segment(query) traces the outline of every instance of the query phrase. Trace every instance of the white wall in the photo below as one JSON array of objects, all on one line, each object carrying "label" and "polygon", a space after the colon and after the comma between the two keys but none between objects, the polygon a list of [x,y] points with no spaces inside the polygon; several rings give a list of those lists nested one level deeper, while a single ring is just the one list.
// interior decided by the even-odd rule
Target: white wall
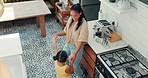
[{"label": "white wall", "polygon": [[101,5],[102,13],[100,18],[105,19],[106,19],[110,22],[114,21],[113,20],[118,23],[118,28],[117,26],[118,31],[122,36],[124,40],[125,40],[130,44],[136,48],[142,55],[148,59],[148,4],[147,6],[141,5],[141,3],[135,0],[129,0],[134,2],[131,3],[133,4],[136,9],[137,7],[137,12],[130,13],[126,14],[122,14],[120,15],[115,12],[115,11],[104,5],[103,4]]}]

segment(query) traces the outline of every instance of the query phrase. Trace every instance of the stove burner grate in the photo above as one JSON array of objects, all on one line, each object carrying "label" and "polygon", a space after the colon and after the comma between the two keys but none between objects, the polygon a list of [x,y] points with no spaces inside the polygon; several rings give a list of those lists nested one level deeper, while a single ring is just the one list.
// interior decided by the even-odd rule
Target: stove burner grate
[{"label": "stove burner grate", "polygon": [[107,58],[112,62],[116,61],[116,59],[112,57]]},{"label": "stove burner grate", "polygon": [[105,52],[99,55],[101,56],[101,57],[111,70],[111,72],[112,70],[115,76],[116,74],[117,78],[148,78],[148,70],[144,64],[141,64],[143,63],[138,60],[140,59],[136,59],[138,58],[132,54],[134,53],[131,52],[135,51],[129,47],[124,48],[123,46],[123,48],[111,51],[109,51],[105,53]]},{"label": "stove burner grate", "polygon": [[130,75],[135,75],[136,74],[136,70],[135,69],[131,67],[127,67],[126,70],[126,72]]}]

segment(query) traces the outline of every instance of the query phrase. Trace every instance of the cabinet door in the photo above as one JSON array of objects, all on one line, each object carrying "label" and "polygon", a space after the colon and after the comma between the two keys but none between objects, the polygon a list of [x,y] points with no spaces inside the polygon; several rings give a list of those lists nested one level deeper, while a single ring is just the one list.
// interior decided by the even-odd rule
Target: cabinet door
[{"label": "cabinet door", "polygon": [[86,50],[84,50],[83,55],[83,56],[86,60],[85,61],[89,64],[91,69],[94,71],[95,67],[95,62],[93,61],[91,56],[89,55],[88,54]]},{"label": "cabinet door", "polygon": [[82,64],[88,73],[90,77],[90,78],[94,78],[94,74],[96,61],[96,54],[95,53],[88,44],[86,46],[85,44],[84,50],[81,61]]},{"label": "cabinet door", "polygon": [[88,63],[84,57],[83,55],[81,61],[81,62],[83,66],[86,70],[90,77],[91,78],[95,77],[94,76],[94,72],[91,68],[89,63]]},{"label": "cabinet door", "polygon": [[84,49],[94,62],[96,62],[96,54],[91,47],[87,44],[85,45],[85,49]]}]

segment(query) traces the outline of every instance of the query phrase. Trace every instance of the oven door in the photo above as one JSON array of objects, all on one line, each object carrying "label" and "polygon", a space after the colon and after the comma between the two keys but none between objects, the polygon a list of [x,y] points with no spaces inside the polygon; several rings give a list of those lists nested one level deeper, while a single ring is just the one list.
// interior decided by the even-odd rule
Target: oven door
[{"label": "oven door", "polygon": [[94,78],[104,78],[104,77],[97,68],[96,66],[95,69]]},{"label": "oven door", "polygon": [[[102,74],[103,78],[115,78],[113,76],[104,65],[97,56],[96,61],[96,69],[98,69],[98,71]],[[102,78],[101,76],[100,78]],[[96,78],[97,78],[97,77],[96,76]]]}]

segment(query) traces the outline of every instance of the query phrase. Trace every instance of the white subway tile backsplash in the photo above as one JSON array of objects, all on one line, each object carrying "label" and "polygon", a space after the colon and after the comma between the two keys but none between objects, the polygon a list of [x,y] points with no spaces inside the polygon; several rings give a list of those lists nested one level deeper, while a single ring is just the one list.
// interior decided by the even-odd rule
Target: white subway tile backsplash
[{"label": "white subway tile backsplash", "polygon": [[139,42],[143,41],[142,40],[142,35],[136,31],[134,32],[129,32],[129,33],[133,39]]},{"label": "white subway tile backsplash", "polygon": [[130,33],[126,30],[124,30],[124,32],[122,34],[123,37],[127,37],[125,38],[129,41],[128,42],[132,43],[134,39],[132,38],[131,34],[127,34]]},{"label": "white subway tile backsplash", "polygon": [[106,11],[104,11],[106,15],[106,20],[109,20],[107,21],[112,22],[112,20],[116,20],[118,23],[117,32],[119,32],[119,33],[126,42],[132,45],[144,56],[148,59],[148,8],[145,7],[145,8],[138,3],[134,3],[138,1],[133,1],[136,8],[137,8],[137,12],[125,14],[120,14],[122,15],[117,14],[112,10],[108,7],[107,6],[104,10]]},{"label": "white subway tile backsplash", "polygon": [[125,24],[129,22],[131,19],[131,17],[127,14],[122,14],[124,15],[120,15],[118,21],[119,19],[119,22],[125,23]]},{"label": "white subway tile backsplash", "polygon": [[144,35],[142,38],[141,44],[148,49],[148,35]]},{"label": "white subway tile backsplash", "polygon": [[[137,32],[138,31],[142,34],[147,34],[148,36],[148,25],[144,25],[144,24],[135,19],[132,19],[131,21],[132,25],[136,27],[137,28]],[[148,21],[147,20],[147,22],[148,22]]]},{"label": "white subway tile backsplash", "polygon": [[147,51],[148,51],[143,45],[140,44],[142,43],[140,43],[135,40],[134,40],[132,44],[131,44],[134,48],[135,46],[135,49],[139,52],[145,57],[148,59],[148,55]]},{"label": "white subway tile backsplash", "polygon": [[[131,13],[131,14],[129,14],[133,19],[136,19],[139,22],[145,25],[148,25],[148,11],[147,11],[147,16],[145,16],[146,14],[143,14],[140,12]],[[146,12],[146,11],[145,11]],[[144,16],[143,15],[144,15]]]}]

